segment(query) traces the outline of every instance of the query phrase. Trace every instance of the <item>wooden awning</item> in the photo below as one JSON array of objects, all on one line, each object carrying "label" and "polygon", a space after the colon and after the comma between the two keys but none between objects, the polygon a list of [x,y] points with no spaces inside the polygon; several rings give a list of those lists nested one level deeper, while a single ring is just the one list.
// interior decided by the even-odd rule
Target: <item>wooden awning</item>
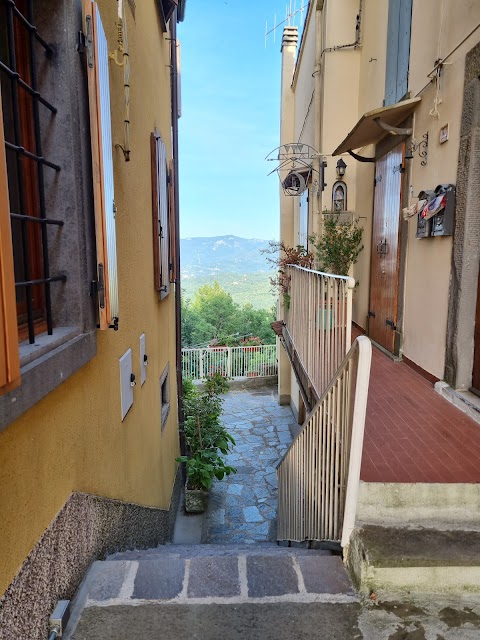
[{"label": "wooden awning", "polygon": [[364,114],[344,140],[331,155],[336,156],[372,144],[376,144],[389,135],[409,136],[412,132],[411,129],[399,129],[399,125],[404,122],[406,118],[412,114],[421,98],[417,97],[388,106],[379,108]]}]

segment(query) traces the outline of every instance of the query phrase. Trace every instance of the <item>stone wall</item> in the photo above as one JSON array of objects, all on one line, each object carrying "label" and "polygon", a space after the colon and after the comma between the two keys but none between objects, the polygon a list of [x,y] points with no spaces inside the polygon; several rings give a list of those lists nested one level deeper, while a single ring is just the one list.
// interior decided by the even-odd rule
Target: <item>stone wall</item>
[{"label": "stone wall", "polygon": [[5,640],[43,640],[48,637],[48,619],[58,600],[72,598],[92,562],[114,552],[130,549],[145,549],[163,544],[172,537],[182,482],[178,473],[169,510],[150,508],[82,493],[73,493],[26,559],[18,573],[0,600],[0,639]]},{"label": "stone wall", "polygon": [[456,215],[452,259],[452,271],[450,284],[445,373],[445,379],[453,388],[466,389],[470,386],[472,377],[475,317],[480,253],[480,81],[480,42],[467,54],[465,62],[465,78],[457,179],[457,190]]}]

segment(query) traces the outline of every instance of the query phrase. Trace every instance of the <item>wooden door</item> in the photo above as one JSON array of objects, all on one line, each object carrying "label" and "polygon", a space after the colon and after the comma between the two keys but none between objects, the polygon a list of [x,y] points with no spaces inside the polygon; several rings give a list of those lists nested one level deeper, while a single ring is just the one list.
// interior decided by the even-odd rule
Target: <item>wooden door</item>
[{"label": "wooden door", "polygon": [[401,143],[376,163],[374,208],[372,238],[369,320],[369,337],[393,354],[394,348],[396,324],[397,326],[399,241],[403,156],[405,146]]},{"label": "wooden door", "polygon": [[478,285],[475,322],[474,339],[474,361],[472,375],[472,382],[471,391],[480,397],[480,276],[479,274]]}]

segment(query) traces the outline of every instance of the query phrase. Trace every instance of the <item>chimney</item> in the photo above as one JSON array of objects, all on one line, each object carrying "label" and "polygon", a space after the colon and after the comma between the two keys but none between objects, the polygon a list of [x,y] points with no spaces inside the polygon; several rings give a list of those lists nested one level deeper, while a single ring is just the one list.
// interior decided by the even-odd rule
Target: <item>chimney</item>
[{"label": "chimney", "polygon": [[298,28],[295,26],[285,26],[283,32],[281,52],[283,53],[284,48],[293,47],[295,52],[297,47],[298,39]]},{"label": "chimney", "polygon": [[[292,83],[294,73],[298,40],[298,29],[294,26],[286,26],[283,31],[281,54],[281,96],[280,127],[280,145],[289,144],[296,141],[295,136],[295,100]],[[290,246],[295,246],[294,235],[294,198],[285,196],[280,187],[280,239]]]}]

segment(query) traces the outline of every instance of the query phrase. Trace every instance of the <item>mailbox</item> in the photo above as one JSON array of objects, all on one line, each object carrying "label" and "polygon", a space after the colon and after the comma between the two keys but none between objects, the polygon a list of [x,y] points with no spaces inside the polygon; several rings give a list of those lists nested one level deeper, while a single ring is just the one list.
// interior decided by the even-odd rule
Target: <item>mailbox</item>
[{"label": "mailbox", "polygon": [[[423,219],[420,212],[417,216],[417,225],[416,238],[423,238],[431,236],[432,224],[432,219]],[[427,200],[427,203],[431,202],[436,196],[435,191],[431,190],[424,190],[426,191],[421,191],[418,195],[419,200]]]},{"label": "mailbox", "polygon": [[448,236],[453,235],[454,230],[455,208],[456,191],[454,184],[440,184],[435,190],[435,197],[442,195],[446,195],[446,200],[445,207],[442,209],[432,217],[432,228],[431,235],[435,237],[438,236]]}]

